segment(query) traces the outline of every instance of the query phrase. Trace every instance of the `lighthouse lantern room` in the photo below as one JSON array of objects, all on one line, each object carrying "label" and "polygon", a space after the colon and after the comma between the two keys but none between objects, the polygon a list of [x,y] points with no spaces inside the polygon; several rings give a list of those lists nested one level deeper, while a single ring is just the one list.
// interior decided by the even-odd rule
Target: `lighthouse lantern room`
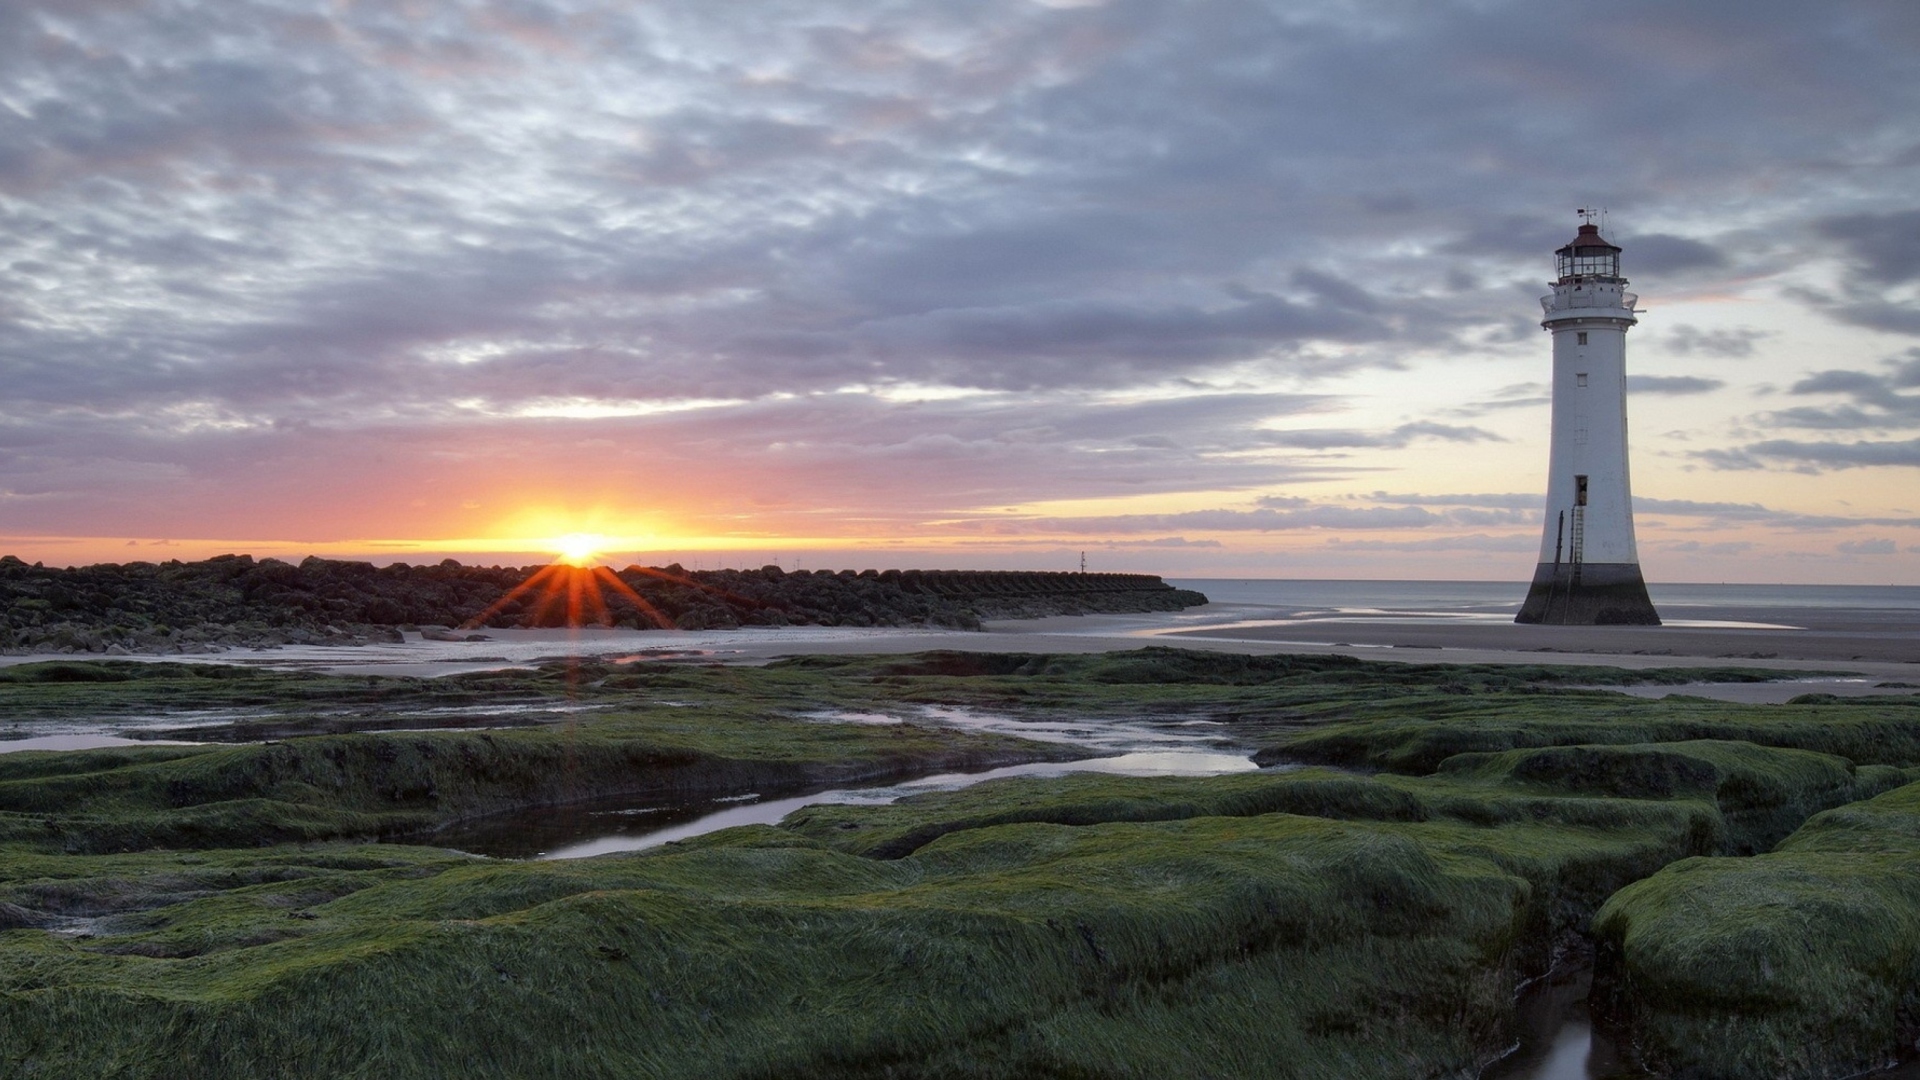
[{"label": "lighthouse lantern room", "polygon": [[1516,622],[1570,625],[1657,625],[1661,622],[1649,598],[1639,565],[1633,527],[1629,473],[1624,359],[1626,331],[1636,324],[1634,295],[1620,275],[1621,248],[1604,239],[1590,212],[1582,210],[1583,221],[1575,238],[1556,252],[1559,278],[1542,300],[1543,322],[1553,341],[1552,420],[1546,515],[1538,566]]}]

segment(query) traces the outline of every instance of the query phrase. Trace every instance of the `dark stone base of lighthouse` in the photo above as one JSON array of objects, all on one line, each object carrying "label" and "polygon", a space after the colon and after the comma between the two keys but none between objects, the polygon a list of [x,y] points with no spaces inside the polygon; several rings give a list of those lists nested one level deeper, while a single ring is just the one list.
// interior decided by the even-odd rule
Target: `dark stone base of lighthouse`
[{"label": "dark stone base of lighthouse", "polygon": [[1530,590],[1515,621],[1522,624],[1575,625],[1661,625],[1661,621],[1651,601],[1639,565],[1612,563],[1557,564],[1543,563],[1538,565]]}]

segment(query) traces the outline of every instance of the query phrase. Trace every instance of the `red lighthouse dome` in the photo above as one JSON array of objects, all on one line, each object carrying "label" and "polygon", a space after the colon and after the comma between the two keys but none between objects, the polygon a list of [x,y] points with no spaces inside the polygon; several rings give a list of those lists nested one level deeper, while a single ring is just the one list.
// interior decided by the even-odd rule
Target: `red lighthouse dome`
[{"label": "red lighthouse dome", "polygon": [[1623,281],[1619,274],[1619,257],[1622,249],[1601,237],[1598,226],[1590,223],[1580,225],[1576,238],[1556,251],[1559,278],[1563,281],[1571,277],[1597,277]]}]

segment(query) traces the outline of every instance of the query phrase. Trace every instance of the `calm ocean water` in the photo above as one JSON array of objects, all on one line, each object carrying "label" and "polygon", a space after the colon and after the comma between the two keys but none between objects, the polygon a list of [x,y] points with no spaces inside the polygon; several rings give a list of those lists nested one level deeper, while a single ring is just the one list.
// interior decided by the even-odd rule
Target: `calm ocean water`
[{"label": "calm ocean water", "polygon": [[[1289,614],[1436,616],[1516,614],[1527,590],[1527,582],[1228,579],[1169,579],[1173,584],[1203,592],[1214,602],[1278,609]],[[1920,620],[1920,586],[1693,584],[1652,583],[1648,589],[1657,608],[1671,617],[1723,618],[1767,621],[1766,616],[1824,617],[1871,624]]]}]

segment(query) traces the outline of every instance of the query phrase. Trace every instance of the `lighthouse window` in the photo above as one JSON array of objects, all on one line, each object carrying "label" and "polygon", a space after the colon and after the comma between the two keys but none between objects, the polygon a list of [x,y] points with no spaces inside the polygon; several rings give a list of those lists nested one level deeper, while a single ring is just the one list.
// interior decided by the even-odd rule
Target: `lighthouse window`
[{"label": "lighthouse window", "polygon": [[1576,383],[1578,387],[1586,387],[1588,384],[1588,376],[1585,372],[1576,374]]},{"label": "lighthouse window", "polygon": [[1588,504],[1588,475],[1575,475],[1575,506],[1583,507]]},{"label": "lighthouse window", "polygon": [[1577,344],[1583,346],[1588,344],[1588,333],[1583,331],[1577,333]]}]

